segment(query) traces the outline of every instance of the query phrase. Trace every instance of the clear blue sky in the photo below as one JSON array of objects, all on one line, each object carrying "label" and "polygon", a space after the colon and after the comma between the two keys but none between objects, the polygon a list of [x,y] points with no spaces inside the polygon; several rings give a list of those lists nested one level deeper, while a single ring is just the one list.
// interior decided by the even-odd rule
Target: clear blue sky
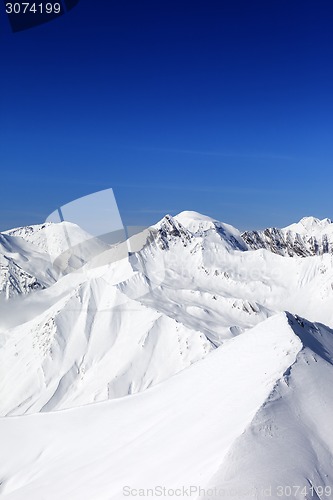
[{"label": "clear blue sky", "polygon": [[331,1],[310,0],[201,0],[138,1],[82,0],[77,7],[63,17],[42,26],[15,34],[11,33],[2,7],[0,13],[1,106],[0,111],[0,229],[41,222],[57,207],[81,196],[109,187],[113,187],[125,224],[152,224],[166,213],[195,209],[242,228],[286,225],[306,215],[333,218],[332,197],[333,173],[333,5]]}]

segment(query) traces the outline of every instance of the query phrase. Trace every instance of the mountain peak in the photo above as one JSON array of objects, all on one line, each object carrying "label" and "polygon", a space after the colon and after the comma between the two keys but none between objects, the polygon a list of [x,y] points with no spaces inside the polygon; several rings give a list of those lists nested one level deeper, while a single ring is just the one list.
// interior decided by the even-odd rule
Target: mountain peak
[{"label": "mountain peak", "polygon": [[195,211],[183,211],[174,217],[181,222],[187,220],[204,221],[213,222],[217,220],[210,217]]},{"label": "mountain peak", "polygon": [[281,229],[273,227],[260,231],[247,231],[241,235],[251,249],[265,248],[280,255],[298,256],[303,257],[333,253],[333,225],[331,220],[327,218],[321,220],[312,216],[304,217],[298,222]]},{"label": "mountain peak", "polygon": [[312,236],[316,236],[321,235],[327,233],[333,233],[333,226],[332,221],[328,218],[320,219],[312,216],[303,217],[298,223],[292,224],[283,229],[303,235]]},{"label": "mountain peak", "polygon": [[303,217],[300,221],[300,223],[306,226],[311,226],[315,225],[322,226],[326,226],[332,223],[332,222],[329,218],[325,218],[321,220],[315,217],[311,216],[306,216],[308,217]]},{"label": "mountain peak", "polygon": [[224,242],[226,248],[234,250],[239,250],[244,251],[248,250],[247,246],[242,239],[239,231],[233,226],[218,221],[212,218],[193,211],[185,211],[173,217],[169,214],[152,227],[159,231],[164,242],[164,246],[168,246],[167,240],[171,240],[175,237],[180,237],[185,247],[191,241],[213,237],[215,235]]}]

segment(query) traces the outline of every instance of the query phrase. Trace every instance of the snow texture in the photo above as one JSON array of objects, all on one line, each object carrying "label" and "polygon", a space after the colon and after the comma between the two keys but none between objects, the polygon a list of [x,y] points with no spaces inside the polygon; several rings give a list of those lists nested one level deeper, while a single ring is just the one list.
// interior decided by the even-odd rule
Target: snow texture
[{"label": "snow texture", "polygon": [[231,226],[195,212],[183,212],[175,217],[168,215],[149,230],[124,243],[112,247],[88,235],[72,223],[62,223],[20,228],[0,234],[0,498],[11,500],[121,500],[126,486],[139,493],[159,486],[171,489],[192,487],[191,498],[216,498],[216,491],[225,498],[297,498],[333,498],[333,433],[331,423],[333,411],[333,308],[332,221],[307,218],[286,228],[242,233]]}]

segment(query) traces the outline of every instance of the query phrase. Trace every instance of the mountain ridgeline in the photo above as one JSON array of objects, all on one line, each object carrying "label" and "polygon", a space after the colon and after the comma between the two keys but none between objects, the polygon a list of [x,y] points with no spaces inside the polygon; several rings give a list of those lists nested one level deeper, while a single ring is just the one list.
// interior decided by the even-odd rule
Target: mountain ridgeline
[{"label": "mountain ridgeline", "polygon": [[[224,497],[243,500],[249,496],[262,500],[270,498],[290,498],[288,487],[281,491],[281,485],[299,485],[292,498],[333,498],[333,435],[331,422],[333,411],[333,261],[332,257],[333,225],[329,219],[306,218],[286,228],[244,232],[196,212],[183,212],[173,217],[168,215],[152,227],[113,247],[86,234],[79,226],[66,222],[19,228],[0,235],[0,498],[6,500],[66,499],[75,500],[120,500],[125,483],[137,490],[159,484],[175,490],[183,485],[207,486],[207,491],[225,491]],[[213,498],[198,489],[195,498]]]},{"label": "mountain ridgeline", "polygon": [[327,254],[325,253],[333,254],[333,225],[330,219],[319,220],[312,217],[308,217],[301,220],[298,224],[294,224],[283,229],[273,228],[269,228],[259,231],[247,231],[241,234],[243,239],[250,249],[254,250],[263,248],[279,255],[292,257],[296,256],[300,257],[304,257]]}]

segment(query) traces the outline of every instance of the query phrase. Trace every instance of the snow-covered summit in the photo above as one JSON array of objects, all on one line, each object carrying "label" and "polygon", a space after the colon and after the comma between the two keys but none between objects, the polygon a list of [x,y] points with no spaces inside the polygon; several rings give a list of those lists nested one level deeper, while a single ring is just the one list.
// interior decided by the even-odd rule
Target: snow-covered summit
[{"label": "snow-covered summit", "polygon": [[248,249],[247,245],[244,242],[239,231],[229,224],[223,223],[205,215],[192,211],[184,211],[174,217],[167,215],[153,227],[159,231],[164,242],[173,237],[180,237],[186,246],[192,241],[198,242],[199,238],[205,239],[207,237],[211,237],[213,233],[219,236],[219,240],[224,244],[225,248],[244,251]]},{"label": "snow-covered summit", "polygon": [[49,256],[43,252],[33,244],[23,240],[22,238],[0,233],[0,299],[4,298],[8,299],[21,294],[26,294],[36,290],[44,288],[55,282],[56,276]]},{"label": "snow-covered summit", "polygon": [[195,211],[183,211],[178,214],[174,217],[182,224],[189,229],[190,229],[191,224],[194,228],[197,225],[207,226],[209,228],[213,226],[214,222],[218,222],[216,220],[209,216],[200,213]]},{"label": "snow-covered summit", "polygon": [[107,250],[109,246],[101,240],[91,235],[74,223],[65,221],[58,223],[52,223],[48,222],[43,224],[17,228],[4,232],[7,236],[15,237],[17,241],[22,240],[29,243],[34,246],[37,250],[42,252],[51,260],[56,271],[60,276],[81,267],[97,255]]},{"label": "snow-covered summit", "polygon": [[192,211],[184,211],[175,216],[175,219],[181,223],[185,227],[194,234],[202,234],[206,231],[212,230],[216,231],[229,242],[233,242],[235,248],[246,250],[247,248],[242,239],[240,231],[231,225],[226,223],[221,222],[208,216]]},{"label": "snow-covered summit", "polygon": [[283,227],[284,231],[290,231],[307,236],[315,236],[317,237],[323,234],[333,234],[333,223],[329,218],[325,218],[321,220],[317,218],[311,216],[309,217],[304,217],[297,223],[292,224],[284,228]]},{"label": "snow-covered summit", "polygon": [[11,230],[5,231],[4,234],[22,238],[36,246],[46,253],[53,257],[57,256],[68,250],[69,247],[74,247],[88,241],[92,240],[94,236],[92,236],[77,225],[70,222],[65,221],[58,223],[53,223],[49,222],[42,224],[16,228]]},{"label": "snow-covered summit", "polygon": [[306,257],[307,256],[321,255],[327,253],[333,253],[333,224],[331,220],[327,218],[321,220],[314,217],[304,217],[298,222],[283,228],[269,228],[259,231],[246,231],[241,235],[244,240],[251,249],[265,248],[275,253],[282,255]]},{"label": "snow-covered summit", "polygon": [[[333,406],[331,385],[333,357],[333,266],[325,245],[331,241],[326,233],[321,237],[304,235],[289,229],[274,229],[243,235],[246,245],[235,228],[194,212],[184,212],[174,217],[168,215],[134,242],[107,248],[102,254],[67,251],[62,229],[66,228],[69,238],[82,234],[77,226],[56,224],[16,229],[14,234],[0,235],[0,266],[6,286],[22,294],[35,287],[33,275],[48,279],[48,283],[22,299],[0,300],[0,327],[0,414],[7,416],[0,419],[0,497],[16,500],[43,498],[97,499],[120,500],[124,484],[138,486],[197,484],[224,488],[225,496],[245,500],[244,492],[253,487],[259,500],[267,498],[260,492],[263,485],[300,485],[311,499],[310,484],[322,488],[332,484],[333,435],[330,423]],[[56,279],[50,280],[59,251],[68,274],[59,273]],[[12,322],[3,321],[7,310],[14,312]],[[320,224],[307,218],[302,225],[312,227]],[[44,234],[55,260],[46,251]],[[297,500],[306,498],[300,489]]]}]

